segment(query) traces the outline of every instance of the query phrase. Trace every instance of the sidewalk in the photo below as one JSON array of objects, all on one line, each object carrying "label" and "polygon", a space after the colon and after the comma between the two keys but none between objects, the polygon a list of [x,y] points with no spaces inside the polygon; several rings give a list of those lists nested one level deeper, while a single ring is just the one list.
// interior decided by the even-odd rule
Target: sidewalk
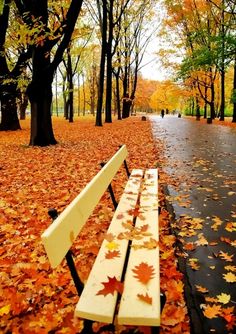
[{"label": "sidewalk", "polygon": [[154,136],[163,139],[165,143],[165,161],[162,167],[168,178],[168,182],[166,186],[167,200],[169,204],[169,209],[172,213],[172,229],[178,238],[177,249],[180,269],[184,273],[186,302],[188,306],[192,324],[192,333],[197,334],[211,333],[222,334],[235,332],[236,276],[235,236],[236,228],[236,172],[235,168],[236,158],[236,128],[227,127],[216,124],[208,124],[170,116],[163,119],[157,116],[151,118]]}]

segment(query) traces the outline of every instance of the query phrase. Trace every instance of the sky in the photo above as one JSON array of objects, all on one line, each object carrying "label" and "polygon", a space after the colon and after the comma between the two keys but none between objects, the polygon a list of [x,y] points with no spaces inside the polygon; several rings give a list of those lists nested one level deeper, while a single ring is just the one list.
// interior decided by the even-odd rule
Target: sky
[{"label": "sky", "polygon": [[155,37],[148,45],[144,55],[143,60],[141,64],[141,72],[143,76],[145,79],[162,81],[163,80],[167,79],[168,76],[165,68],[163,68],[160,61],[158,61],[158,56],[154,53],[157,53],[158,45],[158,37]]}]

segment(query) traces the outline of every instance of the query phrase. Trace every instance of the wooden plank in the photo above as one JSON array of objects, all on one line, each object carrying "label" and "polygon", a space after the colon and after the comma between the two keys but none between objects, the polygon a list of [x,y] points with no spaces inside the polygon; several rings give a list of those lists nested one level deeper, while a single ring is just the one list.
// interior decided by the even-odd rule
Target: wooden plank
[{"label": "wooden plank", "polygon": [[[124,289],[121,300],[118,316],[118,323],[126,325],[135,325],[156,326],[160,326],[160,296],[159,251],[159,246],[152,249],[144,248],[144,242],[150,242],[155,244],[154,240],[159,240],[158,233],[158,186],[157,169],[152,170],[148,170],[145,175],[145,179],[142,193],[140,199],[140,210],[142,213],[140,217],[136,221],[136,227],[139,228],[144,225],[148,224],[147,232],[151,232],[151,235],[145,236],[142,240],[133,241],[126,273],[125,278]],[[154,276],[147,284],[143,284],[134,277],[135,273],[132,271],[135,267],[140,265],[140,263],[145,263],[153,268],[154,272]],[[147,303],[138,298],[138,294],[146,296],[147,293],[152,299],[152,304]]]},{"label": "wooden plank", "polygon": [[[138,197],[139,189],[143,174],[141,170],[133,170],[130,177],[110,225],[108,231],[110,233],[116,237],[111,241],[104,240],[100,249],[100,250],[83,291],[75,310],[75,314],[76,316],[96,321],[108,323],[112,323],[116,305],[117,297],[117,293],[105,295],[97,295],[98,291],[102,290],[105,286],[101,282],[108,282],[108,277],[115,277],[119,282],[121,279],[129,240],[117,238],[119,234],[127,231],[123,224],[133,219],[133,214],[129,210],[134,210]],[[105,257],[109,250],[119,250],[119,256],[112,259],[106,259]]]},{"label": "wooden plank", "polygon": [[51,265],[54,269],[62,261],[73,242],[78,235],[80,231],[102,196],[116,173],[127,156],[128,153],[125,144],[117,152],[99,172],[87,185],[81,192],[67,207],[51,225],[45,231],[42,235],[41,238]]}]

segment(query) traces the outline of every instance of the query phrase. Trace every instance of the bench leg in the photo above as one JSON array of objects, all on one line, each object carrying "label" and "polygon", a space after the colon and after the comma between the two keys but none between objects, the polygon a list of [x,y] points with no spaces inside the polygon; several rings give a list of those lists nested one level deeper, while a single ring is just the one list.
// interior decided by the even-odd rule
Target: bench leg
[{"label": "bench leg", "polygon": [[160,294],[161,302],[161,313],[165,305],[166,301],[166,297],[164,293],[162,293]]},{"label": "bench leg", "polygon": [[93,333],[92,327],[93,321],[88,320],[84,320],[84,327],[80,334],[88,334]]},{"label": "bench leg", "polygon": [[67,264],[70,270],[71,275],[75,285],[78,295],[80,296],[81,292],[82,293],[84,285],[80,279],[76,269],[72,254],[71,250],[69,250],[66,255],[66,258]]}]

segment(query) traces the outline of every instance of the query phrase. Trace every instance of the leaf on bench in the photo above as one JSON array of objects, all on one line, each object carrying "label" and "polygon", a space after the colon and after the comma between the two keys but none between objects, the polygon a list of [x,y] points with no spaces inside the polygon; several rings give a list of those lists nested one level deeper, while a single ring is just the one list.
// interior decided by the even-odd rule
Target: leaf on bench
[{"label": "leaf on bench", "polygon": [[106,295],[110,294],[114,295],[115,290],[121,294],[122,294],[123,290],[123,283],[117,280],[115,276],[113,278],[108,276],[108,282],[101,282],[104,286],[104,288],[98,291],[96,295],[102,295],[106,296]]},{"label": "leaf on bench", "polygon": [[150,238],[148,241],[145,241],[141,244],[132,244],[132,246],[131,247],[136,250],[139,249],[145,248],[147,249],[151,249],[149,250],[157,248],[159,245],[159,241],[151,237]]},{"label": "leaf on bench", "polygon": [[148,304],[152,305],[152,299],[146,292],[146,295],[141,294],[137,294],[137,297],[144,302]]},{"label": "leaf on bench", "polygon": [[147,284],[154,276],[153,277],[154,273],[155,275],[153,266],[151,266],[144,262],[141,262],[140,264],[133,269],[131,270],[135,273],[134,277],[139,281],[144,284]]},{"label": "leaf on bench", "polygon": [[110,250],[115,250],[119,248],[119,244],[113,241],[112,241],[108,243],[107,243],[105,247]]},{"label": "leaf on bench", "polygon": [[113,251],[109,251],[105,254],[105,258],[108,259],[113,259],[119,257],[120,257],[120,251],[115,250]]},{"label": "leaf on bench", "polygon": [[108,241],[108,242],[112,242],[115,238],[115,235],[111,233],[106,233],[104,237],[104,239]]}]

